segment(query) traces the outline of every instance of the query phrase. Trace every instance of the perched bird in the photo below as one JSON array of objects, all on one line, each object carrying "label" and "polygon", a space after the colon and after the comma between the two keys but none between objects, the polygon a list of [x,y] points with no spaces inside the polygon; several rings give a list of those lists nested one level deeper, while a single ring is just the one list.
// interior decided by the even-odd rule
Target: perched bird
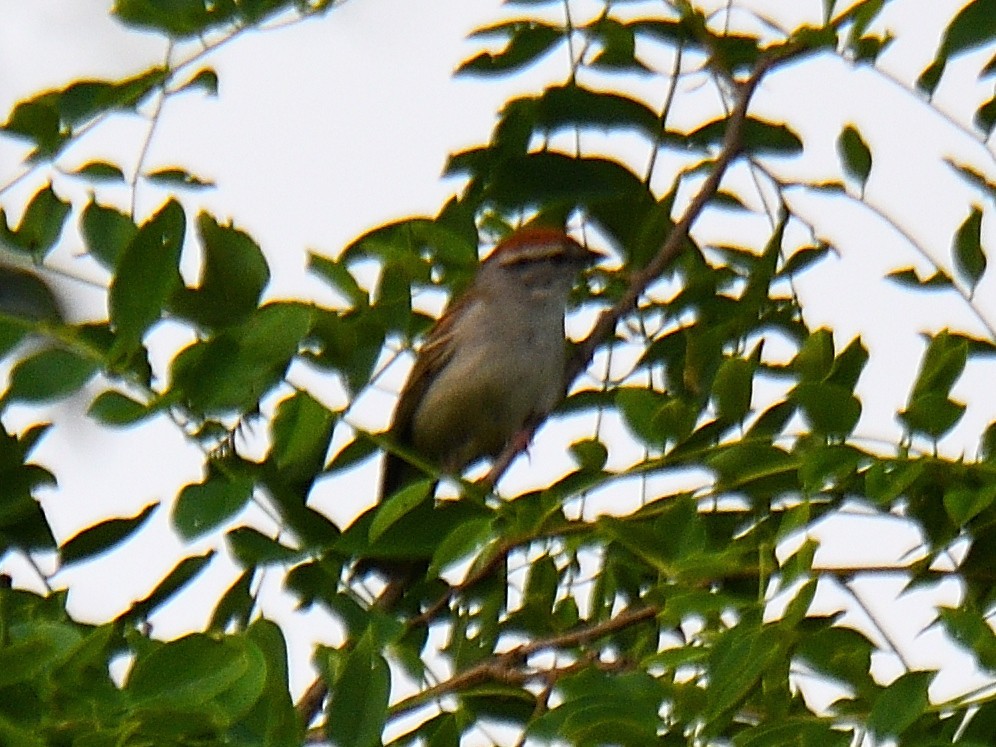
[{"label": "perched bird", "polygon": [[[602,257],[556,228],[524,227],[500,242],[479,268],[471,286],[446,311],[431,330],[401,392],[390,430],[394,442],[436,465],[445,473],[457,474],[479,458],[495,456],[526,427],[550,412],[564,394],[566,354],[564,318],[570,292],[581,270]],[[380,495],[382,502],[422,474],[399,455],[388,454],[385,460]],[[426,565],[377,564],[397,589]]]}]

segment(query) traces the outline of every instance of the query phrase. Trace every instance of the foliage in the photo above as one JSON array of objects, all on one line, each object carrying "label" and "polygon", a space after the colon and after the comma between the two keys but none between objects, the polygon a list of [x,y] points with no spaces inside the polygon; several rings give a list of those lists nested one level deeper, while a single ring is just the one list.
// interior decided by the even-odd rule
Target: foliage
[{"label": "foliage", "polygon": [[[398,220],[358,238],[334,257],[311,256],[309,269],[342,296],[341,307],[266,297],[270,271],[264,251],[247,232],[187,206],[210,181],[183,167],[137,172],[131,180],[173,184],[179,196],[141,217],[100,196],[102,184],[126,181],[122,166],[101,160],[66,174],[59,162],[84,135],[114,117],[160,116],[169,98],[217,94],[218,76],[194,55],[121,80],[77,81],[22,101],[8,114],[0,136],[27,143],[26,172],[50,179],[26,202],[0,210],[2,256],[23,266],[0,275],[0,351],[11,368],[0,411],[98,389],[89,414],[108,427],[136,426],[165,415],[206,452],[204,479],[165,501],[180,538],[224,544],[242,570],[202,631],[165,643],[152,637],[142,622],[214,562],[215,552],[195,550],[120,617],[97,627],[74,622],[65,612],[66,595],[0,588],[0,741],[21,744],[299,744],[305,739],[374,746],[393,728],[392,744],[455,745],[478,725],[500,722],[524,740],[577,744],[832,745],[900,739],[904,745],[989,743],[996,721],[996,698],[986,689],[941,702],[930,696],[933,673],[911,667],[889,682],[872,671],[872,658],[887,637],[874,617],[864,626],[812,607],[818,590],[833,586],[862,604],[853,584],[862,577],[901,572],[906,590],[957,580],[963,602],[936,611],[935,620],[989,672],[996,668],[993,573],[996,562],[996,423],[981,433],[978,458],[949,458],[937,446],[966,413],[953,391],[967,368],[996,353],[996,334],[972,298],[989,269],[984,239],[996,197],[996,97],[973,103],[973,125],[949,119],[953,138],[987,144],[983,164],[949,163],[977,191],[943,261],[908,237],[930,274],[899,267],[888,276],[914,293],[951,293],[977,313],[986,335],[945,328],[929,334],[900,422],[906,433],[897,444],[863,439],[860,379],[872,353],[864,344],[806,324],[795,280],[836,250],[800,206],[799,194],[856,204],[902,231],[872,200],[877,149],[858,124],[846,125],[836,143],[843,181],[784,177],[811,146],[784,112],[754,106],[765,82],[826,56],[882,75],[876,60],[894,39],[876,21],[901,1],[822,2],[822,16],[787,30],[739,8],[710,12],[683,0],[654,5],[645,15],[607,0],[595,14],[556,21],[553,3],[519,2],[516,16],[474,34],[491,47],[463,63],[459,74],[484,78],[522,74],[536,66],[561,70],[561,81],[505,102],[489,143],[452,155],[446,173],[463,177],[463,189],[434,216]],[[457,499],[428,501],[425,483],[340,527],[307,504],[312,489],[392,444],[345,422],[354,402],[378,380],[386,353],[416,344],[431,322],[412,297],[430,285],[459,293],[475,265],[476,249],[535,216],[566,223],[612,254],[578,290],[577,305],[596,314],[590,333],[573,348],[569,394],[557,415],[597,413],[593,433],[570,446],[577,467],[545,488],[500,497],[487,486],[465,484]],[[156,503],[132,517],[111,517],[58,544],[36,494],[56,478],[31,455],[48,427],[40,423],[17,434],[0,425],[0,540],[5,554],[56,552],[65,566],[111,552],[141,532]],[[207,48],[284,17],[313,18],[333,8],[327,1],[118,0],[113,11],[122,23],[182,40],[200,37]],[[257,615],[258,575],[276,567],[303,607],[324,607],[346,630],[342,645],[316,648],[317,682],[292,706],[283,630]],[[917,552],[886,568],[820,564],[815,527],[856,504],[872,515],[903,517],[923,538]],[[71,324],[39,276],[71,220],[78,225],[89,259],[106,274],[107,319]],[[982,80],[996,72],[996,3],[972,0],[951,17],[930,65],[906,87],[927,110],[953,60],[984,49]],[[429,568],[396,606],[380,606],[366,592],[356,563],[371,558],[418,558]],[[766,238],[723,246],[697,240],[697,220],[706,212],[768,218]],[[191,341],[159,371],[150,361],[151,332],[166,322],[189,331]],[[654,488],[629,511],[587,511],[588,501],[652,477]],[[687,130],[671,124],[688,80],[717,94]],[[336,409],[293,379],[292,366],[303,362],[322,372],[348,403]],[[263,417],[269,448],[259,460],[240,450],[240,428]],[[279,516],[279,533],[232,521],[252,501]],[[829,683],[836,699],[824,709],[807,703],[807,678]],[[60,179],[82,180],[94,189],[85,205],[61,197]],[[668,83],[662,100],[646,101],[629,84],[648,77]],[[628,445],[604,438],[598,423],[620,417],[632,440]],[[197,283],[180,273],[181,258],[200,257]],[[396,723],[421,708],[422,720],[399,736]],[[443,661],[450,675],[433,683],[426,667]],[[689,473],[707,476],[694,489],[674,487]],[[360,267],[373,260],[381,269],[372,287]],[[649,164],[637,169],[632,149],[611,147],[625,138]],[[419,684],[412,694],[398,695],[403,674]],[[518,453],[510,447],[494,467],[499,475]],[[636,350],[619,373],[612,354]]]}]

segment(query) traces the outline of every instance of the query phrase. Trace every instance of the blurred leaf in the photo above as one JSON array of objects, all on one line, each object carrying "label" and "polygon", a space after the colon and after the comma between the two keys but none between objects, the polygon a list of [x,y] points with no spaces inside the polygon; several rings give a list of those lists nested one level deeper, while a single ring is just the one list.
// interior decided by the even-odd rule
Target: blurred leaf
[{"label": "blurred leaf", "polygon": [[104,425],[117,426],[131,425],[153,414],[154,410],[141,402],[135,400],[120,392],[110,390],[101,393],[90,405],[87,414]]},{"label": "blurred leaf", "polygon": [[231,226],[222,226],[209,213],[201,212],[197,219],[197,227],[203,249],[203,270],[199,286],[195,288],[181,288],[172,302],[173,309],[178,313],[207,328],[223,328],[243,323],[257,308],[263,292],[270,279],[269,267],[260,248],[248,234]]},{"label": "blurred leaf", "polygon": [[843,165],[845,173],[851,178],[858,182],[862,195],[872,167],[872,155],[870,149],[856,128],[852,125],[846,125],[837,139],[837,149]]},{"label": "blurred leaf", "polygon": [[308,259],[308,269],[323,278],[338,292],[344,296],[351,306],[363,308],[369,306],[370,301],[368,292],[362,289],[346,264],[309,252]]},{"label": "blurred leaf", "polygon": [[996,95],[978,107],[972,120],[978,128],[985,134],[986,138],[990,137],[996,127]]},{"label": "blurred leaf", "polygon": [[188,541],[195,539],[213,530],[243,509],[252,496],[253,482],[250,477],[234,474],[227,470],[210,467],[208,477],[201,483],[187,485],[181,490],[173,507],[171,517],[172,524],[182,538]]},{"label": "blurred leaf", "polygon": [[90,161],[69,173],[85,177],[91,180],[98,181],[103,180],[124,182],[125,178],[121,168],[113,164],[103,161]]},{"label": "blurred leaf", "polygon": [[300,551],[288,547],[276,540],[250,527],[238,527],[227,532],[226,539],[235,558],[246,568],[273,563],[283,563],[299,559]]},{"label": "blurred leaf", "polygon": [[[36,273],[26,270],[0,265],[0,314],[36,321],[61,321],[62,315],[59,301],[47,283]],[[0,330],[0,356],[20,341],[28,331],[23,326],[12,324],[5,330]],[[4,344],[4,337],[9,341]]]},{"label": "blurred leaf", "polygon": [[330,697],[325,725],[325,736],[334,744],[353,747],[380,747],[382,733],[388,712],[391,678],[389,667],[384,659],[374,646],[372,634],[368,631],[348,654],[334,681],[329,687]]},{"label": "blurred leaf", "polygon": [[561,128],[590,127],[609,130],[620,129],[633,129],[652,141],[659,135],[661,128],[659,116],[642,102],[619,94],[592,90],[573,84],[546,88],[533,106],[535,120],[534,127],[543,132],[551,133]]},{"label": "blurred leaf", "polygon": [[505,48],[497,54],[483,52],[461,64],[456,70],[457,74],[491,75],[511,72],[535,62],[566,37],[564,30],[556,27],[534,21],[519,20],[506,22],[477,30],[472,34],[472,38],[499,36],[507,37],[508,42]]},{"label": "blurred leaf", "polygon": [[868,727],[879,739],[891,736],[899,736],[920,717],[924,714],[929,705],[928,689],[934,677],[935,672],[918,671],[904,673],[882,691],[874,703],[868,717]]},{"label": "blurred leaf", "polygon": [[106,269],[114,271],[121,255],[138,233],[138,229],[128,215],[114,208],[97,204],[95,196],[91,198],[81,215],[80,224],[81,232],[89,254]]},{"label": "blurred leaf", "polygon": [[272,423],[272,440],[271,457],[282,476],[289,482],[312,481],[323,467],[336,420],[336,416],[307,392],[299,391],[280,403]]},{"label": "blurred leaf", "polygon": [[63,565],[68,565],[82,561],[105,552],[122,543],[141,528],[160,503],[156,502],[147,506],[138,514],[129,518],[109,519],[80,531],[61,545],[59,549],[59,556]]},{"label": "blurred leaf", "polygon": [[12,229],[8,224],[4,211],[0,207],[0,241],[15,249],[30,255],[34,260],[40,262],[54,246],[58,240],[71,209],[71,204],[61,199],[54,191],[50,183],[33,195],[24,211],[16,229]]},{"label": "blurred leaf", "polygon": [[199,88],[206,92],[208,95],[217,96],[219,82],[217,73],[212,68],[203,68],[185,83],[180,86],[177,91],[193,90]]},{"label": "blurred leaf", "polygon": [[181,38],[203,34],[213,27],[233,21],[237,16],[237,6],[235,0],[220,0],[216,2],[206,3],[201,0],[115,0],[112,12],[125,24],[142,29],[149,29]]},{"label": "blurred leaf", "polygon": [[49,348],[36,353],[20,361],[11,372],[9,386],[3,397],[3,401],[42,402],[69,396],[81,388],[98,372],[98,363],[82,356],[71,350],[60,348]]},{"label": "blurred leaf", "polygon": [[996,666],[996,635],[987,620],[971,602],[966,602],[957,608],[941,607],[938,611],[941,622],[952,637],[972,654],[980,666],[992,671]]},{"label": "blurred leaf", "polygon": [[943,498],[945,508],[952,522],[958,526],[963,526],[980,513],[996,502],[996,484],[987,484],[979,487],[961,485],[951,486],[945,490]]},{"label": "blurred leaf", "polygon": [[153,590],[144,598],[133,603],[129,609],[120,615],[117,619],[123,621],[132,621],[144,618],[151,614],[157,607],[166,602],[203,570],[214,556],[215,551],[211,550],[201,555],[189,557],[179,562]]},{"label": "blurred leaf", "polygon": [[943,330],[932,337],[923,356],[918,374],[911,391],[911,400],[928,393],[949,394],[953,386],[963,372],[968,358],[968,347],[967,340]]},{"label": "blurred leaf", "polygon": [[598,471],[604,468],[608,455],[608,451],[605,445],[599,439],[587,439],[573,442],[569,447],[572,456],[581,468],[587,470]]},{"label": "blurred leaf", "polygon": [[885,278],[905,287],[923,290],[949,290],[955,287],[950,277],[941,270],[937,270],[933,275],[926,279],[921,279],[913,268],[904,268],[889,273]]},{"label": "blurred leaf", "polygon": [[790,393],[791,399],[799,405],[811,427],[817,433],[837,438],[844,438],[851,433],[859,420],[862,408],[860,402],[848,388],[830,382],[801,382]]},{"label": "blurred leaf", "polygon": [[396,522],[429,499],[434,483],[431,479],[417,481],[403,488],[386,499],[378,508],[369,529],[369,537],[371,541],[375,541]]},{"label": "blurred leaf", "polygon": [[982,208],[976,205],[972,207],[971,213],[957,230],[954,237],[953,250],[954,264],[957,270],[967,282],[969,289],[973,293],[984,273],[987,265],[987,261],[981,245]]},{"label": "blurred leaf", "polygon": [[926,435],[933,439],[938,439],[952,429],[962,417],[966,408],[964,404],[951,400],[944,394],[940,392],[927,392],[910,399],[906,408],[898,413],[898,417],[905,427],[911,431]]},{"label": "blurred leaf", "polygon": [[167,300],[181,283],[178,268],[186,224],[183,209],[178,202],[171,200],[142,226],[118,259],[117,272],[110,286],[108,302],[111,322],[117,334],[113,350],[121,357],[131,354],[139,345],[147,329],[160,318]]},{"label": "blurred leaf", "polygon": [[167,186],[191,188],[200,188],[213,187],[214,183],[208,180],[201,179],[182,168],[176,167],[169,167],[146,173],[143,176],[151,182]]},{"label": "blurred leaf", "polygon": [[[755,155],[797,155],[803,151],[803,143],[797,134],[785,124],[767,121],[748,116],[743,122],[742,137],[744,148]],[[721,145],[725,136],[728,120],[725,118],[712,121],[703,125],[684,136],[675,136],[672,132],[667,139],[674,141],[678,144],[686,143],[699,148],[705,148]]]},{"label": "blurred leaf", "polygon": [[741,358],[727,358],[722,362],[713,381],[712,396],[716,407],[717,417],[731,423],[740,423],[749,412],[752,396],[754,371],[757,365],[754,361]]}]

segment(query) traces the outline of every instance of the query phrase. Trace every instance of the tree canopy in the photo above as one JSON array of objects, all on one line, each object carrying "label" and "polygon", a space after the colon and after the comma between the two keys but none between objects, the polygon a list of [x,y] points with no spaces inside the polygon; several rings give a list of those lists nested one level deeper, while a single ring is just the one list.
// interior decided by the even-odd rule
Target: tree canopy
[{"label": "tree canopy", "polygon": [[[906,0],[820,1],[774,10],[759,2],[516,0],[502,17],[472,33],[477,50],[455,72],[480,84],[513,79],[520,87],[498,110],[488,142],[453,153],[443,168],[456,190],[431,216],[384,216],[384,224],[331,251],[260,245],[238,216],[217,216],[200,199],[214,185],[192,162],[152,168],[145,156],[174,100],[224,93],[210,54],[241,34],[336,21],[337,3],[327,0],[115,0],[112,15],[127,28],[164,39],[165,62],[117,79],[78,79],[20,100],[4,117],[0,140],[21,147],[22,161],[0,176],[0,532],[0,558],[23,563],[0,584],[0,743],[32,745],[451,745],[474,743],[604,745],[990,745],[995,729],[996,410],[991,387],[996,335],[988,258],[996,208],[996,1],[951,4],[929,47],[904,23],[921,11]],[[433,301],[461,293],[485,250],[529,219],[558,224],[608,256],[575,289],[566,398],[536,434],[532,453],[567,455],[570,466],[538,485],[515,443],[482,472],[446,477],[438,498],[419,485],[337,522],[323,507],[346,500],[359,469],[396,445],[354,416],[405,366],[439,312]],[[95,422],[142,438],[152,423],[166,423],[200,451],[203,473],[172,496],[148,493],[131,516],[102,509],[100,521],[67,532],[56,500],[60,463],[35,456],[60,417],[47,403],[83,397]],[[98,623],[74,620],[54,573],[103,558],[111,564],[165,512],[186,556],[120,614]],[[287,659],[297,628],[260,612],[265,577],[277,579],[302,616],[319,609],[330,630],[312,649],[313,684],[292,688]],[[919,594],[929,628],[972,661],[979,686],[941,687],[926,633],[898,643],[893,631],[904,600]],[[165,641],[148,619],[224,562],[233,570],[202,626]],[[922,346],[915,361],[824,320],[835,305],[864,320],[922,312]],[[429,569],[395,605],[381,605],[358,561],[418,557]],[[143,148],[69,167],[80,144],[121,118],[148,123]],[[271,292],[274,258],[295,252],[334,302]],[[73,282],[96,284],[105,308],[84,318],[73,312]],[[915,538],[907,551],[881,561],[871,549],[897,526]],[[144,184],[165,187],[172,195],[144,213],[134,195]],[[849,520],[871,524],[870,540],[848,542]],[[815,111],[821,96],[847,112]]]}]

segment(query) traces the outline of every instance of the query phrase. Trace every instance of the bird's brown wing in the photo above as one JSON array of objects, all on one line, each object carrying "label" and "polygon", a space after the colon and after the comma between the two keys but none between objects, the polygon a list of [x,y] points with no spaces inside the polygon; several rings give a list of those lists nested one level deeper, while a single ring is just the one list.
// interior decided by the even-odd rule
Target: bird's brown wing
[{"label": "bird's brown wing", "polygon": [[[412,427],[415,414],[427,391],[440,372],[452,360],[452,338],[454,321],[459,315],[458,309],[466,303],[463,298],[452,304],[431,330],[425,342],[418,352],[414,365],[400,394],[389,433],[398,445],[409,448],[413,447]],[[385,462],[379,499],[383,500],[419,474],[418,470],[397,455],[387,454]]]}]

